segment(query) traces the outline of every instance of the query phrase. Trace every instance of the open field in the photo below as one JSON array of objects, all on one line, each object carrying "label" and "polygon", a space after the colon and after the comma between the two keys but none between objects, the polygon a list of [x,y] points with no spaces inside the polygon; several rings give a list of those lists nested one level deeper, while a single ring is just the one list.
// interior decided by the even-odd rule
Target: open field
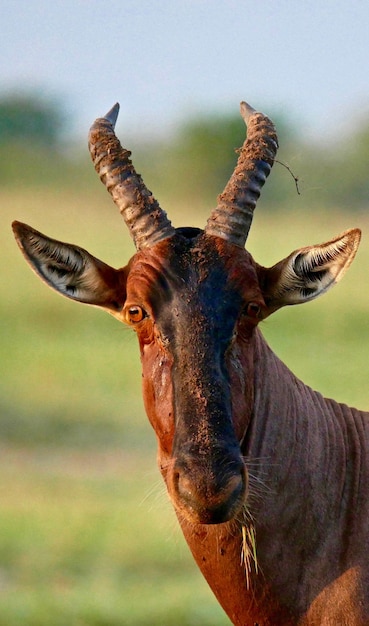
[{"label": "open field", "polygon": [[84,452],[67,450],[33,449],[7,447],[1,449],[0,474],[1,507],[0,518],[0,626],[18,625],[37,626],[92,626],[205,624],[209,626],[228,623],[189,558],[165,495],[154,474],[154,454],[145,455],[143,463],[138,453],[121,452],[109,450]]},{"label": "open field", "polygon": [[[56,238],[73,241],[114,266],[123,265],[134,251],[125,227],[106,193],[97,182],[89,194],[39,190],[1,193],[1,253],[2,272],[0,306],[1,367],[0,390],[0,626],[116,626],[121,625],[182,626],[221,626],[229,623],[199,575],[184,544],[155,466],[155,439],[142,408],[138,351],[133,333],[102,312],[66,300],[53,293],[31,274],[15,245],[10,232],[11,219],[22,220]],[[316,302],[280,311],[263,324],[264,333],[277,354],[306,382],[326,395],[362,408],[369,408],[367,341],[369,333],[369,296],[366,287],[369,268],[369,218],[362,214],[310,213],[297,206],[296,213],[264,215],[260,203],[247,246],[261,264],[272,264],[299,246],[323,241],[354,225],[363,228],[363,240],[357,258],[340,285]],[[187,224],[203,226],[208,212],[182,210]],[[169,211],[175,225],[184,224],[179,211]]]}]

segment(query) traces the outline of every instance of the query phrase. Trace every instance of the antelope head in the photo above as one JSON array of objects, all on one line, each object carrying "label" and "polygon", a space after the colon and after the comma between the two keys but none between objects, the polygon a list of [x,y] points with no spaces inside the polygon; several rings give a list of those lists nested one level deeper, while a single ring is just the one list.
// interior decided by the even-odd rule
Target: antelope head
[{"label": "antelope head", "polygon": [[122,147],[114,132],[118,104],[103,118],[97,119],[90,130],[89,145],[95,168],[119,208],[138,251],[122,269],[113,269],[82,248],[50,239],[28,226],[15,222],[13,226],[18,244],[34,271],[49,285],[68,298],[103,308],[137,333],[143,370],[143,395],[147,414],[157,436],[159,465],[178,515],[193,523],[216,524],[236,518],[247,500],[248,484],[246,435],[253,412],[257,327],[259,322],[281,307],[308,301],[326,291],[339,280],[355,255],[361,232],[353,229],[326,243],[297,250],[271,268],[260,266],[244,248],[259,194],[274,162],[277,149],[277,136],[272,121],[242,102],[241,113],[247,126],[247,137],[240,151],[237,165],[203,231],[195,228],[175,229],[132,165],[129,152]]}]

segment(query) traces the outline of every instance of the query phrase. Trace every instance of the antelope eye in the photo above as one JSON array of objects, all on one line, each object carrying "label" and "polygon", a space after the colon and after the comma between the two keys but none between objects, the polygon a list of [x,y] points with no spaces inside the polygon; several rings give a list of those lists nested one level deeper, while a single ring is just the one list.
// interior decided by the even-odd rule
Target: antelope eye
[{"label": "antelope eye", "polygon": [[261,311],[261,307],[255,302],[250,302],[246,307],[245,312],[247,316],[253,319],[257,319],[259,316]]},{"label": "antelope eye", "polygon": [[143,308],[137,305],[133,305],[128,308],[127,313],[127,321],[128,321],[133,324],[137,323],[143,320],[146,315],[146,314]]}]

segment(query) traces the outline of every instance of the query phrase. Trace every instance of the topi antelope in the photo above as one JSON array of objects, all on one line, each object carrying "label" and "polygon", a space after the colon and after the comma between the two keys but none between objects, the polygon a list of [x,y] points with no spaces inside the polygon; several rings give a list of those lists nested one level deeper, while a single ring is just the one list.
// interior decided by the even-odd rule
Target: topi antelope
[{"label": "topi antelope", "polygon": [[92,125],[88,142],[95,168],[120,210],[138,250],[125,267],[115,270],[79,247],[52,240],[28,226],[14,222],[14,231],[18,244],[33,269],[50,286],[71,299],[103,308],[137,332],[143,369],[143,395],[147,414],[158,438],[158,462],[182,530],[196,562],[231,621],[237,626],[296,625],[369,625],[369,414],[324,398],[300,382],[268,347],[258,328],[259,322],[281,307],[311,301],[338,282],[354,258],[360,239],[360,230],[352,229],[324,244],[298,249],[269,269],[258,264],[244,248],[257,199],[274,162],[278,144],[275,128],[268,118],[242,102],[240,109],[248,130],[235,170],[203,230],[192,228],[175,229],[134,168],[128,151],[122,148],[114,132],[118,105]]}]

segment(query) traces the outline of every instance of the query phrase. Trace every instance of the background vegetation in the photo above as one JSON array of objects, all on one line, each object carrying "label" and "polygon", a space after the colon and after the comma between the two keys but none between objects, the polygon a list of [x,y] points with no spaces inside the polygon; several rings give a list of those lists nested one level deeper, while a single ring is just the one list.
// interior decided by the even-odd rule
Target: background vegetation
[{"label": "background vegetation", "polygon": [[[197,571],[180,534],[155,464],[155,441],[141,404],[139,356],[134,335],[104,313],[61,299],[30,274],[9,232],[12,219],[25,221],[59,239],[76,242],[115,267],[125,263],[134,250],[125,228],[94,172],[88,156],[66,142],[67,118],[53,102],[39,101],[27,94],[23,99],[0,101],[0,171],[2,291],[0,301],[1,372],[0,383],[0,626],[20,626],[225,625],[229,623]],[[299,177],[300,196],[288,171],[277,163],[255,215],[247,246],[261,264],[272,264],[299,246],[324,241],[351,226],[361,226],[364,237],[358,257],[342,284],[324,298],[303,307],[290,307],[264,322],[263,331],[279,356],[307,383],[338,400],[368,408],[367,372],[368,296],[366,289],[369,258],[368,184],[369,120],[329,145],[310,145],[276,112],[281,146],[279,156]],[[137,166],[176,225],[202,225],[235,164],[234,148],[241,143],[245,131],[238,117],[224,115],[185,121],[174,137],[131,145]]]}]

